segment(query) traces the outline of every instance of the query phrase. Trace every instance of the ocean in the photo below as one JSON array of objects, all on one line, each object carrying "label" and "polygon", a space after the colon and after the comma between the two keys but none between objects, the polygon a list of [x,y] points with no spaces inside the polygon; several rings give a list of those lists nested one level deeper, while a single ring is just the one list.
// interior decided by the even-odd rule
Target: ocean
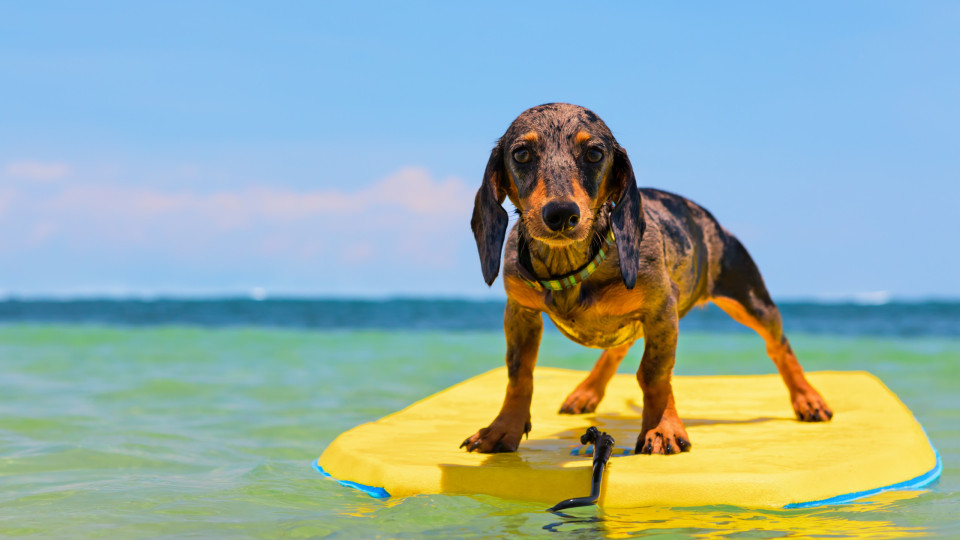
[{"label": "ocean", "polygon": [[[512,537],[516,536],[714,538],[828,537],[841,538],[960,537],[960,302],[887,303],[882,305],[781,303],[785,327],[805,370],[868,370],[882,379],[916,415],[942,456],[944,468],[939,483],[918,492],[886,493],[851,504],[805,510],[752,510],[733,507],[606,509],[585,507],[562,517],[545,512],[542,504],[477,495],[437,495],[378,500],[320,477],[309,465],[339,433],[397,410],[445,387],[503,364],[502,302],[403,299],[378,301],[230,298],[226,299],[78,300],[0,300],[0,536],[145,538],[182,537],[278,538],[321,537],[349,538]],[[676,371],[678,375],[775,373],[760,339],[713,308],[697,309],[682,321]],[[544,335],[539,364],[589,370],[598,351],[578,347],[550,327]],[[634,372],[640,356],[639,346],[623,361],[621,371]]]}]

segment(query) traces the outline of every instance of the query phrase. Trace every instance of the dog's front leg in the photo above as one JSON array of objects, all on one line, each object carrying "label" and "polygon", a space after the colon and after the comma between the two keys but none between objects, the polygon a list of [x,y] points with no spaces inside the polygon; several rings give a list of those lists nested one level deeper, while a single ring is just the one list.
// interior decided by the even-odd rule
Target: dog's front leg
[{"label": "dog's front leg", "polygon": [[504,319],[504,325],[506,341],[506,363],[508,371],[508,381],[505,398],[499,414],[488,427],[481,429],[460,445],[470,451],[477,450],[484,453],[516,451],[523,435],[529,432],[531,428],[530,408],[533,390],[533,372],[536,362],[542,331],[542,317],[540,312],[523,307],[514,301],[508,298]]},{"label": "dog's front leg", "polygon": [[678,316],[675,297],[668,296],[659,308],[647,314],[643,322],[645,347],[637,377],[640,386],[643,392],[643,408],[641,433],[638,438],[635,450],[635,454],[671,454],[689,451],[692,445],[676,409],[671,383],[671,377],[675,359],[678,331]]}]

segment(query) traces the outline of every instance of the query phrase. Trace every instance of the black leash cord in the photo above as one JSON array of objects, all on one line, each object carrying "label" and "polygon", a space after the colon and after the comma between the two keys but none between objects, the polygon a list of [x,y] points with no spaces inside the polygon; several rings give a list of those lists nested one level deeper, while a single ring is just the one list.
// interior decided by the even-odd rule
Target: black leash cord
[{"label": "black leash cord", "polygon": [[594,444],[593,470],[590,495],[586,497],[571,498],[560,502],[547,510],[551,512],[555,512],[569,508],[575,507],[588,506],[596,503],[601,491],[601,482],[604,468],[612,453],[615,441],[612,436],[604,432],[602,433],[595,427],[589,427],[586,432],[580,439],[582,444]]}]

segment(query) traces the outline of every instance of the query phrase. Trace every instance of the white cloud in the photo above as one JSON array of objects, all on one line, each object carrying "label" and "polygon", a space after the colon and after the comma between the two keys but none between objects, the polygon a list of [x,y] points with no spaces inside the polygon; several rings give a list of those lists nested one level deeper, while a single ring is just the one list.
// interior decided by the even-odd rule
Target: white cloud
[{"label": "white cloud", "polygon": [[72,167],[66,164],[25,160],[9,162],[4,166],[3,171],[4,175],[14,178],[44,182],[56,180],[66,177],[72,172]]},{"label": "white cloud", "polygon": [[344,251],[344,259],[350,262],[358,263],[367,262],[374,259],[376,255],[376,248],[371,243],[365,242],[359,242]]},{"label": "white cloud", "polygon": [[55,235],[57,231],[58,227],[56,223],[49,221],[42,221],[34,224],[33,225],[25,237],[25,239],[29,245],[35,245],[43,243],[47,239]]},{"label": "white cloud", "polygon": [[[22,191],[15,206],[7,205],[6,226],[0,233],[0,252],[12,249],[29,250],[44,245],[78,254],[96,255],[105,252],[167,254],[175,258],[224,257],[228,258],[261,257],[296,260],[324,260],[337,257],[348,263],[407,260],[414,264],[444,264],[445,256],[469,235],[469,217],[475,189],[458,178],[435,179],[424,168],[406,168],[357,190],[325,190],[303,191],[263,185],[210,193],[189,190],[168,190],[103,183],[75,183],[41,191]],[[29,231],[28,235],[15,235],[14,230]]]},{"label": "white cloud", "polygon": [[2,218],[4,213],[6,209],[10,207],[16,196],[16,192],[12,189],[7,189],[3,190],[0,190],[0,218]]},{"label": "white cloud", "polygon": [[152,189],[111,185],[82,185],[65,189],[43,204],[52,211],[114,217],[119,221],[135,220],[187,214],[202,218],[207,223],[225,229],[239,228],[257,220],[288,222],[329,215],[348,215],[388,208],[419,216],[462,216],[470,210],[474,193],[459,179],[434,180],[425,169],[407,168],[354,192],[336,190],[300,191],[262,186],[204,194],[189,191],[169,192]]}]

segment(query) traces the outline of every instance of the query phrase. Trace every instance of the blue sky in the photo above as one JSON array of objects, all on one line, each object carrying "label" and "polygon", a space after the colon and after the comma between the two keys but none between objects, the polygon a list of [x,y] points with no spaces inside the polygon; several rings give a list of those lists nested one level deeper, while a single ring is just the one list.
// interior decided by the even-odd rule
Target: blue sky
[{"label": "blue sky", "polygon": [[487,3],[475,8],[462,3],[0,2],[0,294],[21,296],[119,294],[244,294],[259,288],[272,295],[499,297],[501,285],[484,286],[468,223],[471,204],[490,148],[517,113],[550,100],[573,102],[597,111],[629,152],[640,184],[678,192],[706,206],[748,246],[775,298],[960,297],[957,203],[960,191],[960,5],[955,2]]}]

